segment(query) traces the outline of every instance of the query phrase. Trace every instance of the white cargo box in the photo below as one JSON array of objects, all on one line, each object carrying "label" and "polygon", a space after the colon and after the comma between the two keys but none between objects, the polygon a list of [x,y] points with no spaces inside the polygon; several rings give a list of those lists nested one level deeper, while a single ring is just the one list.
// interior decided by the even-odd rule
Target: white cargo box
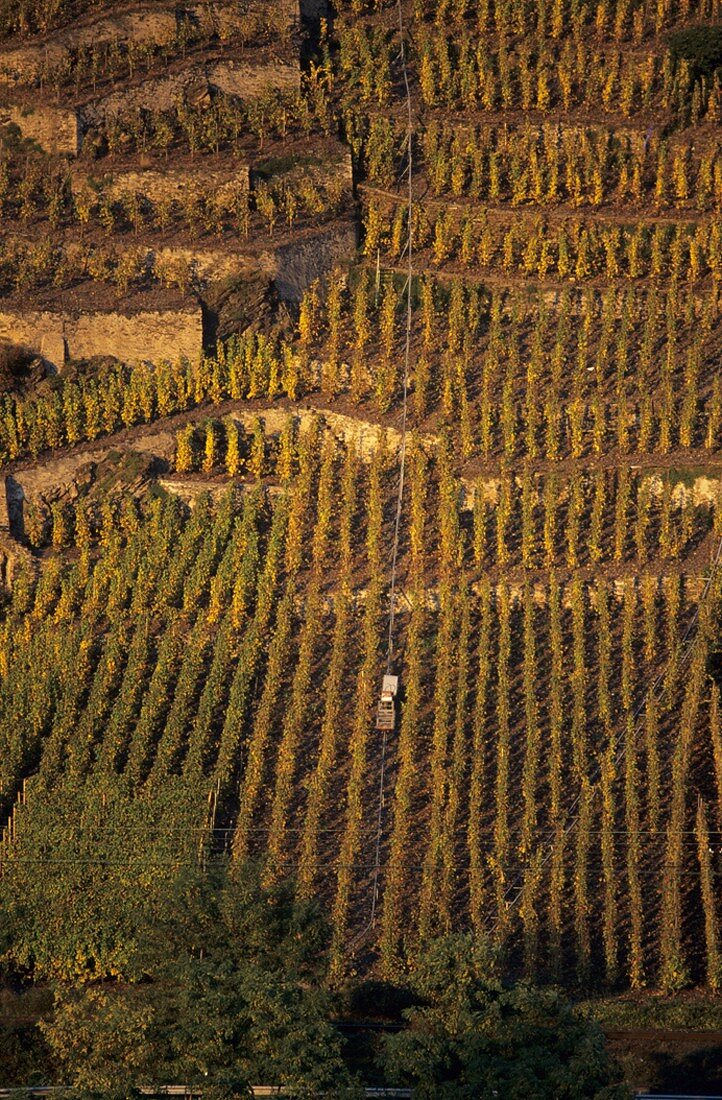
[{"label": "white cargo box", "polygon": [[392,675],[385,675],[383,678],[382,693],[384,695],[389,694],[395,697],[398,690],[398,676]]}]

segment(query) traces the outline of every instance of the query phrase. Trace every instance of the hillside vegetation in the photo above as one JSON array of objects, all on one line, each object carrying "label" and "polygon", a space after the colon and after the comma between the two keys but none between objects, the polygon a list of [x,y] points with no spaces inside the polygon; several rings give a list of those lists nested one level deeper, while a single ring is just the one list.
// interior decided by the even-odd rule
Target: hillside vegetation
[{"label": "hillside vegetation", "polygon": [[[497,943],[511,972],[589,992],[721,987],[722,713],[719,654],[722,398],[720,375],[722,13],[716,0],[412,0],[399,4],[348,0],[320,21],[308,11],[278,43],[264,22],[183,34],[169,42],[70,48],[59,72],[37,74],[10,98],[26,104],[52,86],[54,103],[85,110],[83,147],[76,158],[41,152],[10,131],[0,172],[2,309],[53,309],[71,291],[80,312],[103,284],[103,308],[160,310],[171,287],[203,315],[203,348],[181,360],[172,346],[155,362],[68,359],[58,375],[34,380],[22,366],[0,399],[0,452],[9,486],[0,653],[0,808],[11,816],[0,851],[0,895],[14,907],[36,890],[38,860],[50,892],[68,882],[54,810],[67,818],[72,852],[97,797],[132,805],[133,834],[112,816],[119,863],[174,862],[157,816],[180,835],[178,864],[224,853],[240,867],[255,861],[266,888],[292,878],[301,899],[321,898],[331,923],[331,980],[359,971],[399,981],[432,936],[464,929]],[[101,913],[77,933],[48,940],[30,916],[7,948],[7,958],[37,978],[136,977],[126,928]],[[249,94],[212,89],[194,105],[191,85],[166,108],[96,109],[104,84],[130,89],[161,74],[265,57],[276,49],[304,65],[297,89]],[[398,723],[385,743],[373,723],[388,647],[390,569],[402,448],[405,458],[392,662],[402,684]],[[170,198],[117,190],[123,172],[193,172],[207,163],[215,176]],[[27,4],[5,17],[7,34],[59,36],[80,5]],[[359,235],[356,252],[317,245],[355,218]],[[218,249],[238,253],[244,258],[220,288]],[[354,187],[327,168],[352,157]],[[408,433],[401,437],[404,388],[408,388]]]}]

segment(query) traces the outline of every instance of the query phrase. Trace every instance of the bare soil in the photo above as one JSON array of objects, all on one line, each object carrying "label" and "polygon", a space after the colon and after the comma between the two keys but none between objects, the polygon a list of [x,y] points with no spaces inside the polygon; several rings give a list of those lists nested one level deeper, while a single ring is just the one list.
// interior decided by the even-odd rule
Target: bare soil
[{"label": "bare soil", "polygon": [[87,279],[61,288],[49,287],[41,288],[31,294],[16,292],[0,298],[0,311],[56,310],[68,314],[80,314],[92,312],[116,312],[128,315],[149,311],[191,312],[198,309],[198,300],[194,295],[181,293],[178,289],[164,287],[159,283],[154,283],[142,290],[131,288],[126,293],[111,284],[95,280]]}]

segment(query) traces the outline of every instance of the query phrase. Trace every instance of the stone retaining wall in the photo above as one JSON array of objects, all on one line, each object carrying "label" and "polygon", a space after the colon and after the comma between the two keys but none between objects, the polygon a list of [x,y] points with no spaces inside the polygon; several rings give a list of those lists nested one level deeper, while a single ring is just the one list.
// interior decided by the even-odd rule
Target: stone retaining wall
[{"label": "stone retaining wall", "polygon": [[182,357],[195,361],[202,353],[202,315],[199,307],[196,312],[145,312],[127,316],[118,313],[102,314],[82,314],[65,323],[65,336],[69,358],[82,359],[98,355],[114,355],[128,362],[139,361],[155,362]]},{"label": "stone retaining wall", "polygon": [[9,502],[9,488],[8,484],[9,478],[5,475],[0,481],[0,537],[4,534],[9,533],[10,529]]},{"label": "stone retaining wall", "polygon": [[272,276],[274,272],[273,254],[269,251],[257,255],[227,248],[199,247],[191,244],[186,247],[175,245],[153,249],[149,259],[156,275],[168,281],[169,286],[181,281],[176,274],[184,270],[194,287],[254,273]]},{"label": "stone retaining wall", "polygon": [[194,165],[186,164],[182,167],[174,168],[171,161],[167,167],[156,169],[141,169],[115,172],[111,175],[104,174],[96,179],[85,172],[78,172],[73,175],[71,185],[74,193],[85,191],[93,193],[93,183],[102,181],[104,193],[114,201],[136,193],[152,201],[167,199],[180,200],[187,191],[230,201],[241,192],[247,197],[250,185],[248,165],[234,165],[231,169],[216,171],[206,168],[202,164]]},{"label": "stone retaining wall", "polygon": [[271,91],[296,92],[300,90],[301,75],[299,66],[280,61],[227,61],[223,60],[189,67],[179,72],[149,78],[138,83],[88,100],[76,108],[10,105],[0,110],[0,124],[15,123],[23,138],[34,140],[48,153],[76,156],[80,151],[84,129],[102,124],[105,120],[126,112],[138,110],[170,110],[182,99],[198,106],[208,102],[213,91],[242,99],[254,99]]},{"label": "stone retaining wall", "polygon": [[46,152],[53,154],[69,154],[76,157],[80,149],[81,139],[81,131],[78,113],[73,109],[54,107],[43,107],[25,108],[16,105],[0,110],[0,124],[16,124],[23,138],[33,140]]},{"label": "stone retaining wall", "polygon": [[250,99],[261,96],[269,91],[292,92],[300,91],[301,81],[300,67],[279,61],[261,64],[238,61],[222,61],[209,66],[208,79],[211,86],[224,94],[244,99]]},{"label": "stone retaining wall", "polygon": [[98,125],[108,118],[134,110],[171,110],[180,99],[185,98],[192,103],[203,104],[212,90],[243,99],[251,99],[272,91],[299,91],[301,78],[299,66],[277,61],[271,62],[218,61],[194,66],[176,73],[147,79],[137,84],[88,101],[79,108],[84,125]]},{"label": "stone retaining wall", "polygon": [[147,311],[129,315],[113,312],[98,312],[73,315],[47,311],[39,311],[18,313],[0,312],[0,338],[16,346],[21,346],[36,354],[56,370],[61,370],[68,359],[83,359],[95,356],[115,356],[126,362],[173,360],[182,356],[194,361],[202,352],[202,316],[200,307],[192,311]]},{"label": "stone retaining wall", "polygon": [[[173,2],[159,3],[152,6],[136,6],[123,11],[102,13],[25,44],[0,48],[0,78],[7,84],[16,86],[34,84],[43,71],[60,66],[67,62],[72,51],[84,46],[99,46],[116,41],[120,42],[149,43],[160,46],[172,43],[182,19],[188,19],[206,35],[216,34],[222,39],[231,38],[239,22],[238,4],[234,0],[209,3],[205,0],[179,4]],[[279,4],[289,26],[298,19],[298,4],[288,0]]]},{"label": "stone retaining wall", "polygon": [[177,29],[176,11],[174,5],[164,11],[137,9],[101,17],[91,22],[61,31],[38,42],[0,51],[0,74],[6,83],[20,85],[34,83],[43,71],[63,65],[70,56],[71,50],[90,45],[98,46],[115,40],[163,44],[173,42]]},{"label": "stone retaining wall", "polygon": [[66,357],[63,322],[62,316],[54,312],[30,311],[19,313],[2,311],[0,315],[0,340],[15,346],[24,348],[37,355],[55,369],[60,369],[64,364]]}]

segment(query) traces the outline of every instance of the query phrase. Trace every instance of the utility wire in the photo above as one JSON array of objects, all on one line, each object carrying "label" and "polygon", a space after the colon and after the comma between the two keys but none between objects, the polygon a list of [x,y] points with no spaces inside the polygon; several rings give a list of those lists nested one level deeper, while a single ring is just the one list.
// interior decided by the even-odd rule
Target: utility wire
[{"label": "utility wire", "polygon": [[[389,611],[386,654],[386,675],[390,674],[394,658],[395,612],[398,557],[405,482],[405,466],[407,447],[407,424],[412,316],[412,279],[413,273],[412,248],[413,152],[413,126],[412,103],[406,61],[405,32],[401,0],[397,0],[398,22],[400,40],[399,55],[405,90],[407,113],[407,134],[406,139],[408,204],[407,225],[407,241],[404,249],[407,262],[407,277],[403,292],[406,297],[406,319],[399,459],[399,471],[393,540],[390,565]],[[353,946],[357,946],[375,925],[378,902],[384,815],[388,731],[383,729],[381,743],[374,857],[371,879],[371,904],[368,925],[354,938]]]},{"label": "utility wire", "polygon": [[407,276],[405,289],[406,299],[406,322],[403,377],[402,411],[398,490],[391,561],[391,573],[389,599],[389,618],[387,644],[387,675],[390,671],[394,652],[395,596],[398,556],[404,489],[407,434],[408,390],[410,363],[410,352],[412,317],[412,241],[413,157],[412,146],[413,130],[412,105],[406,63],[406,54],[401,0],[397,0],[398,6],[400,41],[400,55],[406,95],[408,122],[407,150],[408,214],[408,231],[406,247],[407,267]]}]

